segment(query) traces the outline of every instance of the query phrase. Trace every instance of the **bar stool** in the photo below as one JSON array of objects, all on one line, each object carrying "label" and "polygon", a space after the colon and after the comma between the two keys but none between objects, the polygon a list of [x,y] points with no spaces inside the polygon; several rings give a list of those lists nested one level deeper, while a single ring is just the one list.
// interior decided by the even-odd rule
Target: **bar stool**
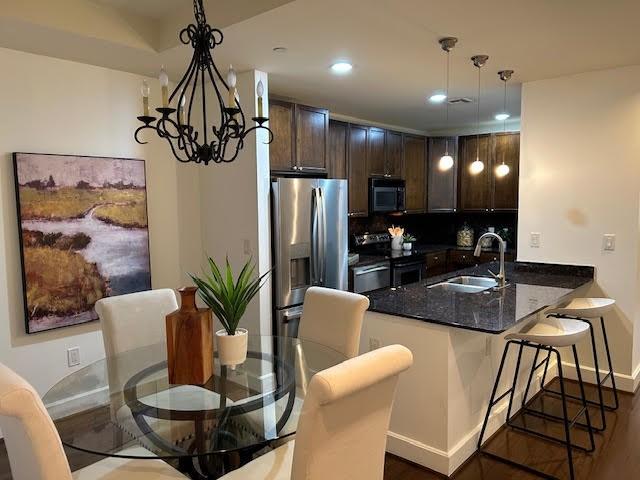
[{"label": "bar stool", "polygon": [[[579,320],[560,318],[549,318],[531,323],[518,332],[509,334],[505,336],[506,343],[477,444],[479,452],[497,460],[522,469],[534,474],[548,478],[553,478],[547,474],[529,466],[481,449],[484,436],[492,408],[509,394],[509,400],[506,419],[507,425],[515,430],[535,435],[546,440],[557,442],[566,446],[569,466],[570,479],[574,479],[574,471],[572,449],[575,448],[588,453],[594,451],[595,447],[594,438],[580,370],[576,344],[587,335],[589,328],[587,324]],[[563,416],[561,418],[564,424],[564,439],[545,434],[513,423],[511,419],[511,413],[524,346],[537,350],[525,393],[525,399],[528,394],[528,389],[534,370],[549,363],[545,360],[536,365],[537,355],[541,350],[556,354],[557,361]],[[564,388],[562,364],[559,347],[572,347],[582,399],[582,408],[570,419],[568,415],[567,402],[568,396],[565,392]],[[496,399],[496,395],[509,349],[513,345],[519,345],[512,386]],[[572,443],[570,431],[578,419],[584,413],[589,436],[589,446],[586,447]],[[525,409],[522,414],[529,412]]]},{"label": "bar stool", "polygon": [[[551,309],[547,311],[547,317],[575,319],[587,323],[590,332],[598,397],[598,401],[587,400],[588,404],[599,407],[600,413],[600,427],[593,427],[598,431],[604,431],[606,427],[605,410],[616,410],[619,406],[617,390],[612,366],[610,350],[603,315],[614,308],[615,300],[607,298],[577,298],[570,301],[565,307]],[[599,318],[601,326],[609,372],[601,379],[596,345],[595,332],[591,320]],[[614,400],[613,405],[608,405],[604,401],[603,391],[602,387],[610,377]],[[547,393],[559,395],[558,391],[545,387],[547,364],[542,379],[542,389]],[[573,395],[567,395],[574,400],[580,399]],[[545,361],[549,363],[550,353]]]}]

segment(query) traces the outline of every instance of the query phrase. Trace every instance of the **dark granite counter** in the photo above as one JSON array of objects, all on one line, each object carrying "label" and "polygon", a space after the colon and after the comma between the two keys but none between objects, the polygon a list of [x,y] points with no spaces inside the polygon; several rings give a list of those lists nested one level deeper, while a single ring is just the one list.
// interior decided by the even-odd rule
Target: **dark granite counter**
[{"label": "dark granite counter", "polygon": [[498,290],[492,289],[476,293],[447,292],[426,287],[460,275],[489,276],[486,269],[490,268],[496,273],[499,269],[499,264],[492,262],[430,278],[426,281],[395,288],[388,288],[369,293],[370,311],[411,318],[423,321],[495,334],[502,333],[536,312],[562,301],[576,289],[593,282],[594,268],[586,266],[572,266],[517,262],[505,264],[508,286]]}]

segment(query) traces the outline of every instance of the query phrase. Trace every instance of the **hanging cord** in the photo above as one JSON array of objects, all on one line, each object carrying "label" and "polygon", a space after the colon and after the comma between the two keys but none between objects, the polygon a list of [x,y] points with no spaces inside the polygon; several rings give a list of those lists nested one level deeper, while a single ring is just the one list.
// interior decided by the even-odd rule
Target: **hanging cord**
[{"label": "hanging cord", "polygon": [[[449,87],[450,65],[450,49],[447,49],[446,68],[446,96],[445,100],[446,104],[445,126],[448,131],[449,121]],[[448,135],[445,139],[445,155],[449,155],[448,148]]]},{"label": "hanging cord", "polygon": [[480,120],[480,91],[481,87],[480,76],[480,71],[481,67],[477,65],[478,71],[478,88],[477,111],[477,123],[476,146],[476,160],[479,160],[479,142]]},{"label": "hanging cord", "polygon": [[[505,78],[504,81],[504,93],[503,108],[503,112],[505,115],[507,111],[506,106],[507,85],[507,81]],[[503,120],[503,133],[506,133],[506,121],[507,117],[505,116]]]}]

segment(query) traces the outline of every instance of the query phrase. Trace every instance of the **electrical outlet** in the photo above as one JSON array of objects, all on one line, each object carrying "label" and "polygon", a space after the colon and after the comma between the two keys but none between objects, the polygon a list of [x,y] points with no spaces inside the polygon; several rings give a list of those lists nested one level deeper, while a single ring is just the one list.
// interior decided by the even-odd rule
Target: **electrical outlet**
[{"label": "electrical outlet", "polygon": [[380,340],[376,338],[370,338],[369,341],[369,350],[372,351],[380,348],[381,344]]},{"label": "electrical outlet", "polygon": [[604,234],[603,239],[603,250],[606,251],[615,251],[615,245],[616,235],[614,234]]},{"label": "electrical outlet", "polygon": [[79,347],[74,347],[67,350],[67,354],[68,366],[71,367],[80,365],[80,351]]},{"label": "electrical outlet", "polygon": [[541,233],[539,232],[531,232],[530,235],[530,247],[535,248],[539,248],[541,245]]}]

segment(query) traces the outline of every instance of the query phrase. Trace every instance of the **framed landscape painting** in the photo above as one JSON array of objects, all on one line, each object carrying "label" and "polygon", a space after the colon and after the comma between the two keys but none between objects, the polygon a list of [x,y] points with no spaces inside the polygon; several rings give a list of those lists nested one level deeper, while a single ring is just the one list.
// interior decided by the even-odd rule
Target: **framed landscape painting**
[{"label": "framed landscape painting", "polygon": [[145,165],[144,160],[26,153],[13,153],[21,251],[26,328],[28,334],[97,320],[94,308],[95,302],[104,297],[151,289]]}]

